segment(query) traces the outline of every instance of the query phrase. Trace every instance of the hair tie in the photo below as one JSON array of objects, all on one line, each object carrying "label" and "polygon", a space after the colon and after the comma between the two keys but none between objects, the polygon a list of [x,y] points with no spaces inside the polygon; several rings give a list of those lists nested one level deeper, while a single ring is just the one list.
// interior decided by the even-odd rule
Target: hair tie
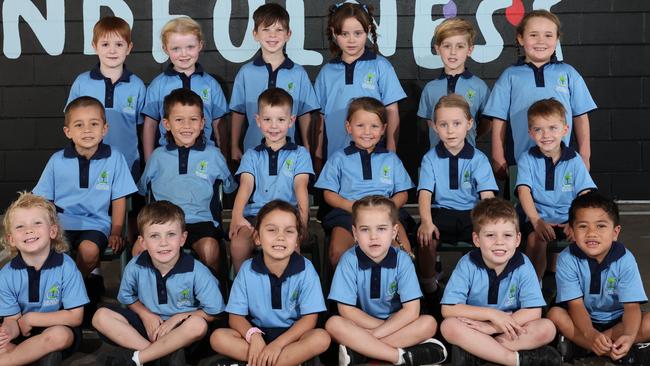
[{"label": "hair tie", "polygon": [[366,4],[353,3],[346,1],[335,4],[331,9],[330,12],[334,12],[340,8],[342,6],[347,3],[349,3],[353,5],[354,6],[358,6],[362,8],[366,13],[370,13],[368,12],[368,8]]}]

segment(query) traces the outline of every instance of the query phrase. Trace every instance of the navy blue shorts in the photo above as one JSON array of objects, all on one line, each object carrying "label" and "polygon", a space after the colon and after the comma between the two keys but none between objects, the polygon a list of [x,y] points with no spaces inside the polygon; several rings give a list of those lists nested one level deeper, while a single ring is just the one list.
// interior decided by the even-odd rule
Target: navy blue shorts
[{"label": "navy blue shorts", "polygon": [[612,328],[618,324],[622,322],[622,317],[615,319],[606,323],[597,323],[592,321],[592,326],[598,331],[602,333],[603,332],[607,330]]},{"label": "navy blue shorts", "polygon": [[260,327],[260,329],[265,333],[262,335],[266,344],[268,344],[272,342],[280,336],[290,328],[286,327],[282,327],[266,328]]},{"label": "navy blue shorts", "polygon": [[[321,223],[323,227],[326,232],[331,232],[335,227],[339,227],[343,228],[352,233],[352,220],[351,213],[339,208],[332,208],[331,211],[326,214]],[[409,226],[405,223],[410,219],[410,216],[404,208],[399,208],[399,222],[405,227]]]},{"label": "navy blue shorts", "polygon": [[471,210],[458,210],[443,208],[431,208],[432,221],[438,229],[440,233],[440,243],[455,244],[461,242],[472,243],[472,234],[473,228],[471,218]]},{"label": "navy blue shorts", "polygon": [[[527,221],[521,225],[522,239],[522,244],[524,244],[523,242],[527,239],[530,234],[534,232],[534,228],[531,222]],[[566,235],[564,232],[563,228],[558,226],[553,226],[554,231],[556,238],[557,241],[562,241],[567,239]]]},{"label": "navy blue shorts", "polygon": [[197,222],[199,223],[186,224],[186,230],[188,234],[186,241],[186,247],[191,249],[193,244],[199,240],[203,238],[208,237],[218,240],[217,231],[212,222]]},{"label": "navy blue shorts", "polygon": [[95,230],[65,230],[65,237],[68,242],[73,249],[78,249],[80,243],[86,240],[93,242],[99,248],[100,254],[104,252],[108,245],[108,239],[102,232]]}]

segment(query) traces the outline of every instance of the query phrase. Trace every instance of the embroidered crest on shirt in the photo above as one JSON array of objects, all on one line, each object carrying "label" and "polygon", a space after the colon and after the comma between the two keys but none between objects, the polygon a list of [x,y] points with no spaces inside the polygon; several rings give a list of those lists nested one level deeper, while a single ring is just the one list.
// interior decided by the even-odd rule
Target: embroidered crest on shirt
[{"label": "embroidered crest on shirt", "polygon": [[206,160],[201,160],[197,165],[195,171],[195,175],[201,178],[206,179],[208,178],[207,172],[208,164]]},{"label": "embroidered crest on shirt", "polygon": [[177,306],[190,306],[192,305],[192,301],[191,292],[189,288],[184,288],[186,289],[181,290],[179,294],[179,297],[177,302]]},{"label": "embroidered crest on shirt", "polygon": [[568,93],[569,92],[568,87],[568,78],[566,74],[563,74],[558,77],[558,82],[556,86],[556,91],[564,93]]},{"label": "embroidered crest on shirt", "polygon": [[292,292],[290,297],[289,300],[289,309],[293,309],[298,307],[299,291],[297,289]]},{"label": "embroidered crest on shirt", "polygon": [[135,99],[134,96],[128,96],[126,99],[126,104],[122,109],[123,112],[133,114],[135,111],[135,102],[134,104]]},{"label": "embroidered crest on shirt", "polygon": [[375,85],[376,74],[369,72],[364,78],[362,85],[363,89],[370,89],[374,90],[376,88]]},{"label": "embroidered crest on shirt", "polygon": [[387,291],[387,300],[391,300],[396,296],[397,292],[397,283],[398,282],[394,281],[390,283],[390,284]]},{"label": "embroidered crest on shirt", "polygon": [[284,174],[290,177],[293,175],[294,168],[295,166],[293,159],[289,158],[285,160],[283,172],[284,172]]},{"label": "embroidered crest on shirt", "polygon": [[465,98],[470,106],[472,106],[476,95],[476,91],[470,88],[469,88],[466,93]]},{"label": "embroidered crest on shirt", "polygon": [[573,178],[571,172],[566,172],[563,178],[563,182],[562,189],[561,187],[562,192],[569,192],[573,191],[574,186],[573,183]]},{"label": "embroidered crest on shirt", "polygon": [[99,176],[99,178],[95,188],[99,190],[108,190],[110,189],[109,178],[109,174],[106,170],[102,170]]},{"label": "embroidered crest on shirt", "polygon": [[208,101],[210,100],[210,89],[208,88],[204,88],[201,92],[201,96],[203,100],[207,102]]},{"label": "embroidered crest on shirt", "polygon": [[517,288],[516,284],[512,284],[509,289],[508,292],[506,301],[506,305],[511,306],[511,305],[515,305],[516,301],[516,298]]},{"label": "embroidered crest on shirt", "polygon": [[287,92],[291,93],[295,90],[295,86],[294,82],[289,82],[287,86]]},{"label": "embroidered crest on shirt", "polygon": [[60,287],[58,283],[56,283],[49,288],[45,294],[45,299],[43,303],[43,305],[49,306],[58,304],[60,299]]},{"label": "embroidered crest on shirt", "polygon": [[466,189],[470,189],[471,187],[471,174],[470,170],[466,170],[463,174],[462,181],[462,188]]},{"label": "embroidered crest on shirt", "polygon": [[390,172],[390,168],[388,165],[384,165],[382,168],[381,177],[380,179],[382,183],[392,184],[392,181]]},{"label": "embroidered crest on shirt", "polygon": [[617,281],[615,277],[608,277],[607,279],[606,286],[605,290],[607,295],[615,295],[616,293],[616,283]]}]

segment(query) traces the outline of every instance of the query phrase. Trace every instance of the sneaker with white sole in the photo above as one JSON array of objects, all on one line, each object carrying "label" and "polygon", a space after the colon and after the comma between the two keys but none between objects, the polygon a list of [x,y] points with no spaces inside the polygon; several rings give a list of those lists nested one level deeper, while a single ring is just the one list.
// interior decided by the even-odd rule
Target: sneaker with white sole
[{"label": "sneaker with white sole", "polygon": [[366,357],[351,349],[343,345],[339,345],[339,366],[343,366],[356,365],[364,363],[367,359]]},{"label": "sneaker with white sole", "polygon": [[447,357],[447,350],[441,342],[433,338],[430,338],[421,343],[410,347],[404,348],[404,356],[405,365],[409,366],[424,365],[434,365],[443,363]]}]

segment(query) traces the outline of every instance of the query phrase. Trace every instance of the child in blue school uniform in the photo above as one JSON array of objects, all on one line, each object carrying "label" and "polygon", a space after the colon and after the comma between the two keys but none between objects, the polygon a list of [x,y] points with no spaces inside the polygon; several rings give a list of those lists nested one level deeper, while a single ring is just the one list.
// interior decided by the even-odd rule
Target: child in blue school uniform
[{"label": "child in blue school uniform", "polygon": [[436,53],[440,55],[444,67],[439,77],[427,83],[422,91],[417,115],[426,120],[429,127],[429,145],[432,149],[440,140],[434,129],[434,121],[433,108],[441,97],[450,94],[457,94],[463,96],[469,105],[474,123],[467,135],[467,141],[475,147],[477,138],[489,131],[491,121],[481,116],[490,93],[487,84],[468,70],[465,65],[467,59],[471,54],[473,50],[476,31],[470,22],[459,18],[451,18],[445,20],[437,26],[434,35]]},{"label": "child in blue school uniform", "polygon": [[[217,180],[221,181],[224,193],[231,193],[238,187],[229,171],[224,157],[219,149],[213,145],[206,143],[204,124],[205,118],[202,98],[191,90],[183,88],[175,89],[165,97],[163,105],[163,124],[165,128],[167,144],[156,149],[149,159],[138,185],[140,194],[145,195],[150,192],[155,200],[168,200],[180,206],[186,215],[188,237],[186,241],[191,250],[197,255],[198,259],[212,270],[215,274],[219,273],[219,255],[226,255],[219,252],[218,229],[219,224],[213,216],[210,206],[211,201],[215,198],[214,185]],[[134,255],[140,254],[143,248],[137,243],[133,250]]]},{"label": "child in blue school uniform", "polygon": [[1,239],[5,249],[19,252],[16,256],[0,270],[0,317],[4,318],[0,323],[0,365],[27,365],[40,360],[40,365],[59,365],[62,359],[74,353],[81,343],[81,325],[84,311],[83,307],[89,300],[85,290],[81,275],[73,260],[64,253],[69,248],[63,238],[63,230],[59,224],[55,206],[43,197],[24,192],[8,208],[2,220],[6,235]]},{"label": "child in blue school uniform", "polygon": [[[352,232],[351,208],[355,201],[366,196],[376,194],[388,197],[400,208],[406,203],[408,196],[407,191],[414,187],[412,182],[402,163],[396,154],[379,145],[380,140],[384,136],[387,126],[386,109],[380,100],[369,97],[359,97],[350,103],[345,123],[345,127],[352,140],[347,147],[333,153],[326,163],[314,187],[322,189],[325,202],[333,208],[322,220],[323,229],[331,233],[329,258],[334,269],[341,255],[355,244]],[[410,253],[411,249],[403,224],[399,222],[396,243]],[[402,210],[399,215],[408,215]]]},{"label": "child in blue school uniform", "polygon": [[496,81],[485,108],[483,114],[493,118],[492,127],[492,150],[493,168],[498,179],[506,178],[508,166],[516,165],[519,157],[535,144],[527,137],[527,110],[535,101],[552,97],[561,102],[565,108],[569,132],[563,139],[568,146],[572,130],[575,130],[579,153],[588,169],[590,165],[589,121],[588,113],[597,108],[582,77],[572,66],[556,59],[555,50],[560,37],[560,22],[558,17],[546,10],[534,10],[526,14],[516,29],[518,46],[523,48],[524,54],[515,65],[508,67]]},{"label": "child in blue school uniform", "polygon": [[516,210],[510,202],[497,198],[481,200],[472,211],[472,220],[474,227],[472,235],[473,243],[477,248],[467,254],[460,259],[447,284],[441,302],[443,319],[441,331],[446,340],[453,345],[452,354],[453,366],[473,366],[487,362],[513,366],[562,366],[561,357],[556,350],[546,345],[555,338],[555,328],[550,320],[541,318],[542,308],[545,304],[532,264],[524,254],[517,250],[521,238]]},{"label": "child in blue school uniform", "polygon": [[131,39],[131,31],[127,22],[121,18],[111,16],[100,19],[94,26],[92,45],[99,59],[98,65],[90,71],[84,72],[77,77],[72,85],[68,99],[68,103],[80,96],[91,96],[99,100],[104,106],[109,129],[103,141],[124,155],[128,166],[134,179],[138,179],[141,171],[140,166],[140,158],[138,150],[138,130],[144,121],[141,112],[144,106],[146,89],[142,80],[126,68],[125,61],[133,46]]},{"label": "child in blue school uniform", "polygon": [[[163,106],[164,98],[172,91],[179,88],[185,88],[193,91],[203,99],[203,114],[206,121],[204,127],[205,143],[212,145],[219,145],[218,124],[227,112],[227,104],[221,87],[215,78],[205,71],[198,61],[199,56],[203,46],[203,36],[200,25],[194,20],[188,17],[178,17],[167,22],[161,31],[161,37],[164,51],[169,57],[170,63],[165,70],[151,82],[147,89],[146,101],[142,112],[144,116],[143,139],[143,150],[145,161],[149,161],[150,156],[157,145],[163,146],[167,144],[166,130],[162,121],[164,111]],[[156,136],[159,131],[160,137],[156,145]]]},{"label": "child in blue school uniform", "polygon": [[[523,239],[527,240],[526,253],[534,265],[538,278],[541,280],[547,267],[547,245],[553,240],[565,240],[574,241],[567,223],[570,204],[576,196],[597,189],[581,157],[570,147],[565,144],[562,139],[568,132],[568,125],[565,119],[565,110],[562,103],[554,99],[545,99],[536,102],[530,107],[527,114],[529,135],[536,145],[525,152],[519,158],[516,188],[521,206],[527,217],[522,230]],[[552,274],[555,266],[549,263]]]},{"label": "child in blue school uniform", "polygon": [[310,177],[314,174],[309,153],[305,147],[296,145],[287,135],[296,118],[292,111],[293,99],[288,92],[280,88],[270,88],[260,94],[258,101],[258,113],[255,117],[258,128],[264,137],[259,145],[246,151],[236,174],[239,178],[239,188],[234,202],[229,233],[231,241],[231,257],[235,273],[237,273],[243,261],[250,257],[253,247],[253,227],[255,223],[255,217],[262,206],[276,198],[289,202],[299,209],[304,234],[308,232],[307,228],[309,215],[308,186]]},{"label": "child in blue school uniform", "polygon": [[559,347],[566,363],[592,352],[599,356],[609,357],[618,364],[635,365],[646,365],[650,363],[650,348],[648,343],[640,343],[650,341],[650,314],[641,311],[640,304],[648,301],[634,255],[617,240],[621,229],[618,208],[614,201],[596,192],[589,192],[578,197],[572,202],[569,212],[569,222],[575,242],[563,251],[558,258],[556,282],[558,291],[556,300],[559,305],[550,309],[548,316],[554,323],[561,335]]},{"label": "child in blue school uniform", "polygon": [[454,244],[460,241],[470,243],[472,235],[471,210],[480,199],[491,198],[498,189],[487,157],[467,140],[467,136],[474,123],[470,113],[470,106],[464,98],[456,93],[440,97],[434,108],[434,130],[441,140],[424,156],[421,164],[418,191],[418,205],[421,221],[417,234],[419,243],[422,249],[418,256],[420,267],[422,288],[427,295],[436,292],[438,286],[435,265],[438,244],[442,242]]},{"label": "child in blue school uniform", "polygon": [[[345,128],[346,113],[351,100],[358,97],[368,96],[379,100],[386,108],[387,123],[385,147],[390,151],[396,151],[397,143],[397,132],[399,128],[399,111],[397,102],[404,99],[406,95],[400,84],[394,69],[387,59],[378,54],[376,28],[373,18],[373,6],[345,2],[330,6],[327,27],[330,51],[335,57],[323,66],[315,82],[315,89],[321,108],[326,144],[322,144],[324,140],[322,128],[317,141],[317,152],[321,145],[327,150],[327,160],[335,153],[349,144],[350,140]],[[370,47],[366,48],[369,34],[372,42]]]},{"label": "child in blue school uniform", "polygon": [[101,142],[108,130],[104,108],[100,101],[92,97],[83,96],[75,99],[66,106],[64,132],[67,138],[71,140],[68,146],[52,155],[45,167],[39,180],[33,190],[34,194],[40,195],[52,201],[57,208],[58,215],[68,243],[77,251],[76,263],[83,276],[90,299],[90,303],[86,309],[86,321],[90,320],[103,291],[103,281],[101,277],[90,273],[99,266],[100,256],[109,245],[114,252],[119,252],[124,244],[122,234],[126,208],[126,197],[137,190],[124,157],[120,152]]},{"label": "child in blue school uniform", "polygon": [[339,344],[339,366],[351,365],[364,363],[369,358],[385,361],[398,365],[413,365],[438,364],[445,361],[447,353],[442,343],[432,338],[438,325],[431,315],[420,315],[420,301],[421,295],[412,259],[403,251],[390,246],[397,233],[398,211],[392,200],[382,196],[375,195],[365,197],[355,202],[352,209],[353,231],[357,244],[344,253],[334,275],[328,299],[336,302],[340,316],[333,316],[326,322],[326,329]]},{"label": "child in blue school uniform", "polygon": [[190,353],[198,347],[208,332],[209,324],[225,309],[217,280],[206,267],[190,255],[183,252],[182,247],[187,237],[183,209],[167,201],[156,201],[144,207],[138,215],[138,227],[142,244],[146,250],[129,262],[123,273],[117,299],[124,307],[116,306],[99,308],[93,319],[93,325],[104,340],[105,346],[98,356],[98,365],[135,365],[140,366],[167,356],[167,364],[171,366],[185,366],[186,352]]},{"label": "child in blue school uniform", "polygon": [[212,335],[210,341],[214,350],[221,354],[252,365],[298,365],[319,355],[329,347],[330,337],[325,330],[316,328],[318,313],[326,310],[318,275],[311,263],[296,252],[303,229],[299,212],[293,204],[275,199],[263,206],[259,211],[254,234],[255,245],[261,246],[261,251],[243,264],[233,284],[226,310],[229,314],[229,328],[218,329]]},{"label": "child in blue school uniform", "polygon": [[[246,120],[247,127],[243,143],[243,152],[256,147],[264,136],[256,122],[256,116],[258,112],[258,97],[265,89],[277,87],[285,90],[293,97],[293,105],[291,114],[297,116],[301,141],[306,150],[310,152],[310,141],[309,134],[311,122],[311,112],[320,108],[311,82],[304,68],[300,65],[296,64],[285,55],[285,46],[291,36],[289,13],[281,5],[274,3],[268,3],[257,8],[253,14],[254,27],[253,36],[260,43],[261,52],[250,62],[242,66],[235,78],[230,102],[231,118],[231,158],[236,161],[242,160],[242,151],[239,144],[242,129]],[[295,127],[291,126],[287,135],[297,138]]]}]

